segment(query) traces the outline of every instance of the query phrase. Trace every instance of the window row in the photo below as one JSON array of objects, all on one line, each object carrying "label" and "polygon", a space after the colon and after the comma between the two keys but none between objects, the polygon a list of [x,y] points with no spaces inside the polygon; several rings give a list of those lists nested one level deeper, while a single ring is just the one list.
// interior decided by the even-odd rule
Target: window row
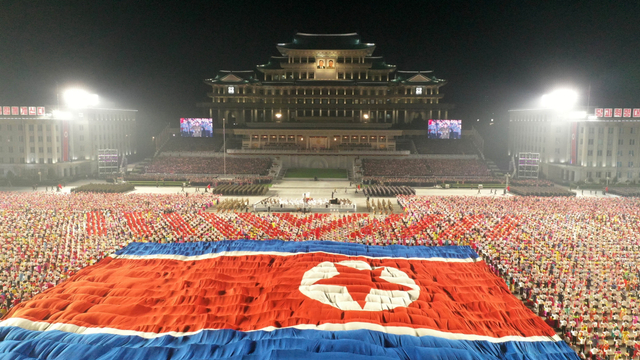
[{"label": "window row", "polygon": [[[588,127],[588,133],[591,134],[595,134],[597,128],[598,135],[599,134],[604,134],[605,132],[605,127]],[[612,127],[606,127],[608,135],[609,134],[614,134],[615,130],[614,129],[616,128]],[[629,134],[636,134],[637,132],[636,128],[634,127],[626,128],[627,129],[629,129]],[[625,127],[618,127],[618,133],[620,134],[624,134],[625,132]],[[581,133],[584,133],[585,129],[585,127],[581,127]]]},{"label": "window row", "polygon": [[[628,156],[633,157],[635,153],[633,149],[628,151]],[[597,150],[596,152],[596,156],[602,156],[603,154],[603,150]],[[608,157],[612,156],[612,150],[606,150],[606,156]],[[592,150],[587,150],[587,156],[593,156],[594,151]],[[618,150],[617,155],[618,156],[623,156],[623,150]]]},{"label": "window row", "polygon": [[[387,140],[387,136],[383,136],[347,135],[335,135],[331,138],[335,141],[341,140],[342,143],[348,142],[352,142],[352,143],[365,141],[369,142],[373,142],[378,141],[383,142]],[[306,137],[303,135],[249,135],[253,141],[281,141],[279,142],[288,141],[293,142],[297,139],[303,141]]]},{"label": "window row", "polygon": [[[594,139],[588,139],[587,145],[594,145]],[[637,139],[629,139],[629,145],[633,146],[634,144],[635,146],[635,140]],[[624,139],[618,139],[618,145],[624,145]],[[599,138],[597,143],[599,144],[597,145],[603,145],[603,139]],[[608,145],[613,145],[613,139],[608,139],[607,144]],[[580,145],[583,145],[584,141],[583,140],[585,139],[580,139]]]},{"label": "window row", "polygon": [[232,95],[249,95],[253,94],[264,95],[325,95],[333,96],[348,95],[370,95],[383,96],[392,95],[434,95],[439,93],[436,87],[424,87],[420,86],[414,87],[405,87],[385,90],[381,89],[329,88],[308,88],[286,89],[256,89],[239,87],[235,86],[226,86],[226,93],[224,87],[215,87],[213,93],[219,95],[229,94]]}]

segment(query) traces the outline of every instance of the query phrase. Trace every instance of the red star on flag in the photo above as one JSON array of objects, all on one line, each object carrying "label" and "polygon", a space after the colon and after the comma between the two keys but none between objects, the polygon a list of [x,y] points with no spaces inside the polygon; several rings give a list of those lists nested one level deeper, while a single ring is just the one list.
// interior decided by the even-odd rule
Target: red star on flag
[{"label": "red star on flag", "polygon": [[346,287],[353,300],[356,301],[363,309],[366,303],[366,298],[372,289],[388,291],[409,291],[413,288],[399,284],[392,283],[381,278],[381,274],[386,268],[380,267],[373,270],[367,269],[361,270],[335,263],[335,267],[339,274],[333,277],[315,282],[315,285],[321,285],[319,284],[342,286]]}]

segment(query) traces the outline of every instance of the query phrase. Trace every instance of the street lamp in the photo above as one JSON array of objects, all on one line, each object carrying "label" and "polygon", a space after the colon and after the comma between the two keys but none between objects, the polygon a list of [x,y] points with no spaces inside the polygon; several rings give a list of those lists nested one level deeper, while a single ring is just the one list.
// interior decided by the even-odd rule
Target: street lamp
[{"label": "street lamp", "polygon": [[223,120],[223,170],[225,176],[226,174],[226,118],[221,119]]},{"label": "street lamp", "polygon": [[282,116],[282,114],[280,113],[276,113],[275,116],[278,120],[280,120]]},{"label": "street lamp", "polygon": [[509,187],[509,179],[511,175],[508,173],[506,174],[505,175],[506,179],[505,194]]}]

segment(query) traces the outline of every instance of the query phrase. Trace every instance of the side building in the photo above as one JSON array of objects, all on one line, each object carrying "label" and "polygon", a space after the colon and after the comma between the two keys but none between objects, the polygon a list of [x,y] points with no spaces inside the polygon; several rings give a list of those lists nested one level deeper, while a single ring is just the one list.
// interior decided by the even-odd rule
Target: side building
[{"label": "side building", "polygon": [[120,157],[137,153],[135,135],[137,110],[88,108],[84,109],[62,109],[46,112],[54,107],[41,107],[42,111],[38,114],[26,115],[9,111],[0,115],[0,177],[15,176],[24,177],[38,181],[95,174],[98,168],[98,152],[104,149],[116,149]]},{"label": "side building", "polygon": [[532,109],[509,110],[509,142],[508,149],[509,155],[517,157],[522,152],[540,153],[540,168],[547,178],[558,181],[573,182],[584,181],[600,183],[633,182],[640,182],[640,158],[635,157],[640,154],[640,108],[583,108],[570,110]]},{"label": "side building", "polygon": [[383,57],[373,55],[375,44],[362,42],[359,34],[317,34],[295,33],[292,42],[277,44],[278,56],[272,56],[267,63],[245,71],[219,71],[216,76],[204,81],[212,88],[208,95],[211,101],[197,105],[206,109],[218,128],[225,121],[232,134],[242,139],[243,149],[260,149],[271,147],[303,149],[332,149],[347,148],[395,150],[395,139],[402,132],[390,130],[400,128],[405,124],[432,119],[447,119],[453,105],[440,102],[444,96],[439,89],[448,82],[436,77],[432,71],[400,71],[393,65],[387,64]]}]

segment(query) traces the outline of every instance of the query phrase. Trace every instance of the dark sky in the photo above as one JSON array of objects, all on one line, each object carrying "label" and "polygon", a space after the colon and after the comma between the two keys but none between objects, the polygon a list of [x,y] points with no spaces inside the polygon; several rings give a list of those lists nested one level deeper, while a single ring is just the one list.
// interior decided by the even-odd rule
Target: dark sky
[{"label": "dark sky", "polygon": [[61,88],[80,85],[99,94],[119,107],[140,109],[139,119],[149,124],[177,123],[179,117],[202,115],[194,103],[205,100],[206,87],[201,81],[221,69],[252,69],[277,53],[275,43],[290,41],[294,32],[327,33],[360,32],[363,41],[377,43],[376,55],[382,55],[401,70],[434,70],[436,75],[450,81],[443,89],[445,100],[457,104],[455,116],[467,121],[477,118],[504,121],[507,109],[529,106],[543,94],[559,86],[567,86],[579,90],[584,105],[591,83],[591,105],[640,107],[640,2],[636,0],[616,1],[396,1],[204,1],[0,1],[0,103],[8,105],[55,104],[56,84]]}]

